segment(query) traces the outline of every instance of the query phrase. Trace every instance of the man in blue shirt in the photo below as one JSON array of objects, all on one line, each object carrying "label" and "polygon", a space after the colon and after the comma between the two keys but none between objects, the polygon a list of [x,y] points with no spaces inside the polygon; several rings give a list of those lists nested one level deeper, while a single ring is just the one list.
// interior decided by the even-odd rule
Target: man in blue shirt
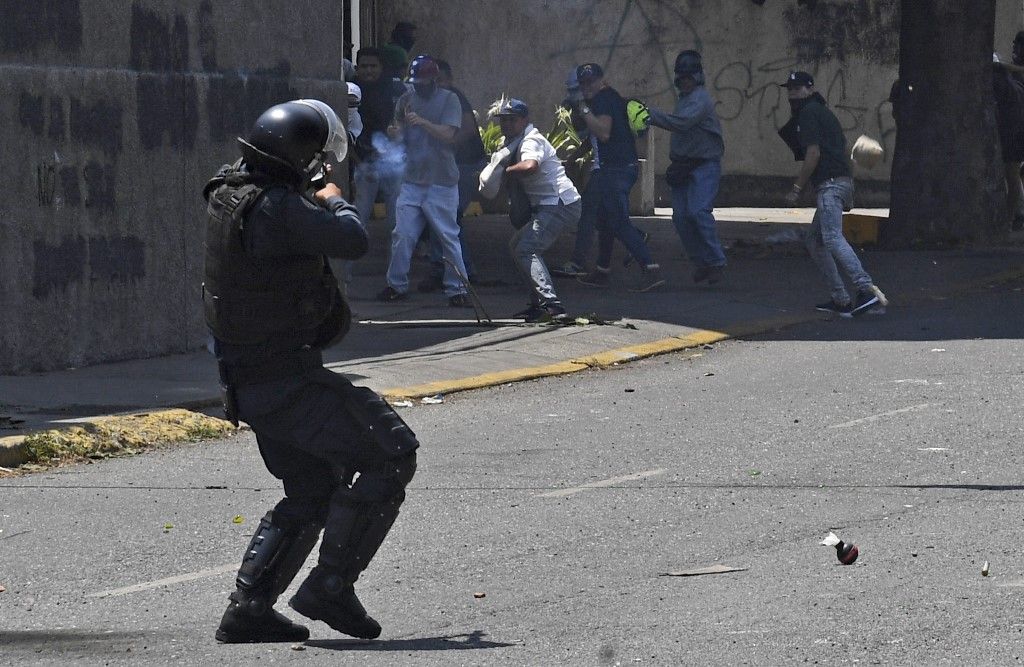
[{"label": "man in blue shirt", "polygon": [[[576,74],[584,100],[579,103],[579,111],[592,138],[594,167],[582,196],[583,208],[579,225],[597,225],[599,248],[595,270],[578,279],[584,284],[600,287],[609,285],[612,249],[616,238],[624,245],[641,268],[640,277],[631,290],[648,291],[664,284],[659,266],[653,259],[641,232],[631,224],[629,217],[629,194],[638,177],[638,159],[634,137],[628,119],[625,99],[605,82],[603,70],[596,62],[578,66]],[[573,259],[579,263],[588,249],[577,247]]]},{"label": "man in blue shirt", "polygon": [[725,150],[721,125],[715,109],[715,104],[704,85],[705,80],[700,53],[688,49],[678,54],[675,64],[675,82],[679,95],[674,112],[669,114],[649,107],[650,125],[672,131],[670,151],[671,164],[665,176],[672,191],[673,223],[689,258],[694,267],[693,280],[698,283],[706,280],[710,284],[717,282],[727,261],[717,235],[716,222],[712,213],[721,177],[721,158]]}]

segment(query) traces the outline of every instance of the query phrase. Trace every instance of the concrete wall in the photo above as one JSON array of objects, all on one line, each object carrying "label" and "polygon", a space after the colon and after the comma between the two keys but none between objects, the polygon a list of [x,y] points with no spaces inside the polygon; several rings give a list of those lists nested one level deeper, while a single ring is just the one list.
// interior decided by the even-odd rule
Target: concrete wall
[{"label": "concrete wall", "polygon": [[[523,98],[534,107],[537,124],[547,130],[554,116],[551,110],[564,95],[563,83],[572,65],[590,60],[605,65],[608,82],[625,95],[637,97],[668,110],[674,105],[672,66],[677,52],[692,47],[703,53],[708,86],[723,121],[727,148],[720,205],[774,205],[796,172],[796,165],[775,132],[790,117],[785,92],[777,86],[791,69],[809,70],[840,120],[850,141],[863,132],[881,140],[888,149],[885,162],[860,177],[858,204],[886,205],[894,125],[887,97],[898,70],[899,0],[818,0],[815,11],[797,5],[796,0],[767,0],[761,7],[748,0],[488,0],[426,4],[420,0],[379,1],[377,25],[384,39],[396,20],[411,20],[419,26],[419,41],[413,51],[436,54],[452,62],[458,82],[479,110],[504,92]],[[1013,34],[1021,27],[1021,0],[1000,0],[996,46],[1007,58]],[[655,129],[655,171],[662,175],[667,164],[668,134]],[[664,206],[666,189],[660,176],[658,190]]]},{"label": "concrete wall", "polygon": [[247,0],[242,2],[127,0],[0,0],[0,113],[4,148],[0,160],[6,184],[0,204],[0,373],[18,373],[191,350],[206,344],[200,302],[205,231],[200,188],[220,164],[236,159],[235,136],[244,133],[261,110],[274,103],[298,97],[317,97],[343,109],[345,96],[339,80],[342,4],[302,0]]}]

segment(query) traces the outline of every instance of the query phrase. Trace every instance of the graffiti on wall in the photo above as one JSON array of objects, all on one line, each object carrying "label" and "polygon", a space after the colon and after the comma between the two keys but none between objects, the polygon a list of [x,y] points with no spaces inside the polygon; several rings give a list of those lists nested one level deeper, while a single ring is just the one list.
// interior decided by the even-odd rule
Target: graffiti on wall
[{"label": "graffiti on wall", "polygon": [[[717,102],[722,123],[739,128],[748,136],[752,129],[758,139],[771,139],[790,116],[785,90],[778,86],[792,69],[805,69],[815,76],[818,88],[848,133],[866,132],[882,141],[890,155],[895,131],[887,93],[868,98],[854,92],[855,66],[851,61],[856,55],[858,63],[870,61],[893,67],[898,55],[898,2],[894,0],[819,0],[813,12],[794,3],[783,10],[783,24],[792,28],[785,34],[788,44],[776,57],[738,59],[722,64],[714,62],[713,55],[706,62],[707,88]],[[672,66],[677,51],[690,48],[707,53],[697,17],[711,15],[725,4],[706,0],[590,0],[587,16],[617,16],[615,24],[602,24],[594,33],[578,35],[575,43],[552,53],[552,60],[570,53],[576,62],[592,60],[615,72],[615,84],[622,92],[648,100],[674,93]],[[744,17],[757,20],[756,12],[767,11],[751,3],[742,7]],[[725,43],[729,51],[738,50]]]}]

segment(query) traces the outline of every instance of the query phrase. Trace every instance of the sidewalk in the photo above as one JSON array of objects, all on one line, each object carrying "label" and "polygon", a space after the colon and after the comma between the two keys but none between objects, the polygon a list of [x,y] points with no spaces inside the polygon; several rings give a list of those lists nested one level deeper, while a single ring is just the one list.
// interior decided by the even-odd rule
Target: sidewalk
[{"label": "sidewalk", "polygon": [[[616,249],[612,285],[606,289],[589,288],[570,279],[555,279],[561,297],[571,314],[609,323],[568,326],[527,325],[507,318],[526,305],[526,294],[518,285],[506,247],[511,228],[499,215],[467,219],[469,248],[486,285],[476,288],[493,324],[477,324],[472,310],[449,308],[441,294],[410,293],[409,299],[392,305],[375,302],[373,296],[383,285],[387,234],[379,220],[371,222],[372,254],[357,263],[349,295],[356,322],[346,340],[325,355],[331,368],[394,399],[419,397],[586,369],[752,334],[822,317],[811,305],[828,297],[816,270],[798,243],[766,243],[768,239],[790,240],[810,219],[811,209],[723,209],[716,212],[730,263],[725,281],[713,286],[696,286],[689,280],[689,267],[667,213],[635,220],[651,236],[650,245],[669,283],[653,293],[635,294],[625,290],[630,269],[621,267],[621,249]],[[25,376],[0,376],[0,448],[4,436],[14,436],[111,414],[179,407],[202,409],[219,405],[217,373],[212,355],[204,351]],[[865,252],[865,266],[889,297],[893,308],[916,298],[945,295],[991,278],[1024,275],[1024,249],[1014,248],[943,252]],[[568,259],[574,235],[566,233],[547,255],[551,267]],[[426,264],[415,261],[411,277],[413,286],[425,274]],[[851,328],[851,337],[872,318],[836,323]]]}]

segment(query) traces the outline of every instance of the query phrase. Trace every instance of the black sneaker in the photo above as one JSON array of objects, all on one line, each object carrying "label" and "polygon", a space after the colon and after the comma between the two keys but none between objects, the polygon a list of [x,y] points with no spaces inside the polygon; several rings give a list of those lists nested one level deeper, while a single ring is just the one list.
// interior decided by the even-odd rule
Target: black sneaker
[{"label": "black sneaker", "polygon": [[651,264],[642,269],[639,277],[633,286],[628,289],[633,292],[646,292],[655,289],[664,285],[666,281],[661,275],[659,265],[655,264]]},{"label": "black sneaker", "polygon": [[384,302],[392,302],[406,299],[407,294],[399,292],[390,286],[388,286],[376,295],[376,300]]},{"label": "black sneaker", "polygon": [[822,312],[827,312],[839,315],[841,317],[848,318],[852,317],[852,305],[848,303],[846,304],[840,304],[833,300],[831,301],[816,305],[815,309]]},{"label": "black sneaker", "polygon": [[884,313],[884,308],[888,303],[885,296],[877,286],[871,285],[869,288],[860,290],[857,295],[851,312],[853,316],[858,316],[865,313],[874,312]]},{"label": "black sneaker", "polygon": [[450,307],[465,308],[474,308],[473,304],[468,294],[463,293],[451,296],[448,300],[448,304]]},{"label": "black sneaker", "polygon": [[576,277],[585,276],[587,273],[583,267],[573,261],[569,261],[564,264],[551,269],[551,274],[562,277]]},{"label": "black sneaker", "polygon": [[438,291],[443,288],[443,279],[435,276],[431,276],[424,279],[417,284],[417,291],[424,293],[429,293]]},{"label": "black sneaker", "polygon": [[568,316],[564,307],[558,301],[552,301],[536,307],[535,311],[524,317],[525,323],[560,322],[566,320]]},{"label": "black sneaker", "polygon": [[526,308],[511,315],[515,319],[522,319],[529,322],[538,320],[530,319],[540,316],[543,312],[543,310],[539,304],[531,304]]},{"label": "black sneaker", "polygon": [[714,284],[720,281],[724,272],[724,266],[703,266],[697,268],[692,275],[693,282],[696,283],[707,281],[709,285]]},{"label": "black sneaker", "polygon": [[598,266],[595,270],[583,276],[578,277],[577,280],[581,283],[585,285],[597,287],[605,287],[609,285],[610,279],[610,270],[603,270]]}]

